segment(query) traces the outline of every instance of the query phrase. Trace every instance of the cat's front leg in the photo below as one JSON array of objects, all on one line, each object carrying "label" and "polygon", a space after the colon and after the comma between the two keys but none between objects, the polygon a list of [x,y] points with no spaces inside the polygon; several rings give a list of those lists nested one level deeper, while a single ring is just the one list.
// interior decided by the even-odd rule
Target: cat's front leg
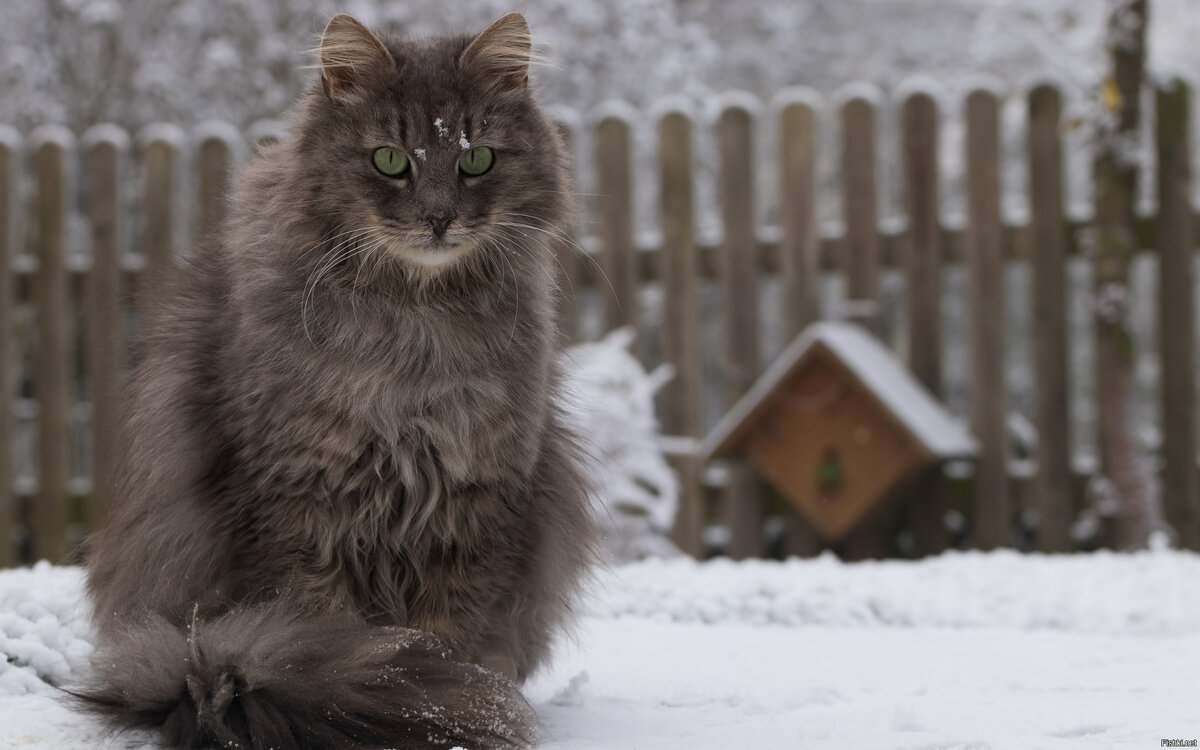
[{"label": "cat's front leg", "polygon": [[556,418],[550,422],[530,479],[525,507],[527,511],[522,519],[523,541],[520,573],[514,577],[507,617],[497,620],[505,625],[494,636],[495,643],[506,648],[515,661],[518,680],[523,680],[537,669],[548,656],[556,633],[560,631],[571,611],[575,592],[587,569],[596,559],[596,533],[588,493],[588,484],[581,472],[579,454],[574,437]]},{"label": "cat's front leg", "polygon": [[520,607],[516,592],[527,565],[530,526],[519,510],[525,504],[514,501],[519,489],[477,485],[458,489],[444,496],[436,516],[409,548],[419,572],[416,586],[409,589],[407,625],[436,634],[455,644],[464,657],[512,676],[517,672],[513,644],[495,634],[509,631],[513,612]]}]

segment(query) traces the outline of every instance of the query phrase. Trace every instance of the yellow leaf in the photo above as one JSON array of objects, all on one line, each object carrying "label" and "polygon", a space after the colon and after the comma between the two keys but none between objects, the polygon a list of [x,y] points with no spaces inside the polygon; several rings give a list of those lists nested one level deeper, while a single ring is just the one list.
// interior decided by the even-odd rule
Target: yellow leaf
[{"label": "yellow leaf", "polygon": [[1104,107],[1111,112],[1117,112],[1123,107],[1123,98],[1114,78],[1110,76],[1104,79],[1101,86],[1101,100]]}]

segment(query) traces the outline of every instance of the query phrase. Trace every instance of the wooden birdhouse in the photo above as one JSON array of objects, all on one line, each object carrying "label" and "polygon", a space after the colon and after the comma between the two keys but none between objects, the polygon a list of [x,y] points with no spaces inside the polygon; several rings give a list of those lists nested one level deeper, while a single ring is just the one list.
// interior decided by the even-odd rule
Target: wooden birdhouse
[{"label": "wooden birdhouse", "polygon": [[895,491],[930,466],[943,460],[974,457],[977,447],[965,427],[940,404],[881,343],[857,325],[839,322],[825,322],[812,325],[793,341],[755,385],[719,423],[705,441],[702,451],[709,459],[744,454],[810,521],[827,542],[836,542]]}]

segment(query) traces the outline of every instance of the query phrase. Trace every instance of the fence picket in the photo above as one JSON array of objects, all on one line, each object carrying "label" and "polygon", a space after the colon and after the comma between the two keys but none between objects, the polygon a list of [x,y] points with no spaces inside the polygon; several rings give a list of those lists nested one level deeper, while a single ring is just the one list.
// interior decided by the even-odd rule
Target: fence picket
[{"label": "fence picket", "polygon": [[841,107],[842,141],[841,155],[843,210],[845,229],[844,267],[846,278],[847,315],[878,334],[880,326],[877,306],[879,295],[879,239],[876,200],[877,195],[875,130],[876,116],[874,103],[867,98],[854,97]]},{"label": "fence picket", "polygon": [[[819,319],[819,248],[815,210],[816,180],[816,96],[800,91],[782,98],[777,115],[780,154],[779,163],[780,216],[782,227],[780,263],[784,289],[784,324],[785,340],[790,341],[807,326]],[[820,551],[821,542],[812,526],[798,509],[789,505],[786,511],[784,550],[789,555],[810,556]]]},{"label": "fence picket", "polygon": [[1196,305],[1194,287],[1196,254],[1191,206],[1191,175],[1189,140],[1190,90],[1186,84],[1176,78],[1168,87],[1157,91],[1157,163],[1159,206],[1158,243],[1160,266],[1161,393],[1163,437],[1163,497],[1167,520],[1178,533],[1180,546],[1200,551],[1200,475],[1197,468],[1197,450],[1195,325]]},{"label": "fence picket", "polygon": [[196,243],[206,240],[223,223],[226,212],[226,193],[237,142],[224,123],[214,123],[201,127],[197,153],[198,188],[197,193],[197,212],[192,241]]},{"label": "fence picket", "polygon": [[[747,103],[731,103],[721,112],[718,124],[720,163],[720,197],[724,234],[719,257],[723,312],[723,345],[722,374],[724,382],[724,406],[729,409],[750,389],[759,373],[757,241],[755,235],[753,201],[754,186],[752,137],[755,119]],[[722,517],[729,531],[727,554],[735,559],[762,555],[763,548],[763,513],[757,475],[746,462],[730,462],[727,482],[722,495]]]},{"label": "fence picket", "polygon": [[[558,309],[560,331],[565,341],[578,341],[581,335],[581,310],[579,304],[578,290],[582,287],[584,276],[580,226],[577,215],[570,228],[568,237],[554,237],[550,243],[558,265],[559,304]],[[578,144],[578,122],[573,118],[569,120],[560,120],[556,125],[563,142],[563,149],[572,168],[571,175],[578,174],[574,168],[577,162]],[[577,185],[572,177],[568,189],[577,192]]]},{"label": "fence picket", "polygon": [[[846,284],[846,297],[843,317],[854,320],[877,335],[881,329],[878,304],[879,296],[879,240],[877,206],[876,157],[876,108],[872,99],[856,95],[841,106],[842,140],[841,158],[843,210],[845,237],[843,261]],[[889,531],[890,519],[886,511],[872,513],[855,529],[848,534],[842,545],[843,554],[850,559],[881,558],[890,552]]]},{"label": "fence picket", "polygon": [[[598,250],[593,261],[572,244],[587,245],[579,234],[552,247],[561,267],[563,338],[576,340],[587,327],[637,324],[641,286],[660,283],[664,300],[661,326],[642,325],[637,353],[672,362],[678,373],[658,396],[664,432],[693,440],[701,436],[707,397],[732,406],[759,376],[763,316],[776,316],[782,336],[789,339],[817,317],[821,273],[841,271],[850,304],[843,314],[878,332],[879,269],[900,267],[905,275],[908,365],[935,395],[943,389],[940,272],[944,263],[966,263],[970,422],[982,448],[970,497],[974,545],[984,549],[1010,545],[1016,496],[1038,511],[1037,544],[1044,551],[1070,550],[1071,492],[1078,487],[1070,465],[1065,271],[1082,246],[1075,235],[1106,220],[1067,221],[1063,213],[1062,93],[1049,85],[1028,92],[1029,223],[1003,226],[1000,211],[1000,99],[989,90],[974,90],[965,101],[968,222],[965,229],[941,227],[938,206],[938,98],[918,91],[899,103],[900,163],[907,220],[904,228],[880,232],[877,222],[876,125],[880,110],[869,93],[850,98],[839,110],[844,234],[819,236],[815,211],[818,97],[802,89],[782,92],[771,111],[778,133],[779,228],[756,232],[754,200],[758,103],[739,94],[725,99],[716,126],[719,210],[726,234],[716,245],[697,239],[695,124],[681,109],[662,110],[657,125],[661,244],[654,249],[634,243],[632,114],[613,107],[586,133],[572,117],[557,123],[570,151],[584,140],[597,166],[591,222]],[[22,562],[18,538],[24,522],[34,558],[65,559],[75,491],[71,400],[80,388],[74,332],[78,290],[83,289],[83,390],[92,405],[93,490],[82,518],[94,524],[108,503],[118,382],[122,375],[122,271],[130,202],[122,199],[127,138],[111,129],[93,128],[83,140],[82,173],[75,176],[75,142],[62,128],[40,128],[25,145],[14,131],[0,126],[0,256],[11,260],[0,268],[0,361],[0,406],[9,422],[0,437],[0,566]],[[1140,246],[1158,248],[1164,507],[1183,547],[1200,550],[1200,472],[1198,468],[1195,255],[1190,194],[1188,88],[1174,82],[1157,97],[1158,215],[1139,219],[1131,230]],[[195,180],[193,237],[208,235],[225,217],[228,174],[245,141],[227,125],[209,125],[195,131],[195,162],[183,173],[183,133],[172,126],[151,126],[139,138],[141,177],[135,209],[143,263],[131,265],[135,313],[160,292],[175,262],[179,177]],[[1003,310],[1005,262],[1031,264],[1037,474],[1030,478],[1009,477]],[[936,553],[947,544],[942,512],[950,497],[940,476],[931,473],[902,504],[869,519],[838,549],[851,559],[887,554],[903,508],[917,555]],[[745,462],[731,462],[716,514],[730,532],[725,551],[738,559],[766,551],[763,497],[758,477]],[[687,552],[701,556],[707,509],[700,462],[681,441],[670,460],[680,473],[682,498],[673,538]],[[701,285],[715,279],[720,290],[718,382],[706,380]],[[76,273],[69,232],[76,179],[82,185],[92,263],[87,273]],[[810,555],[822,546],[804,517],[785,508],[783,551]],[[28,417],[14,418],[17,390],[33,394],[37,419],[28,441],[13,442]],[[784,294],[778,310],[761,310],[760,279],[777,273]],[[35,328],[31,348],[15,315],[27,297]],[[262,122],[250,130],[251,140],[268,141],[275,131]],[[595,322],[585,314],[593,289],[604,309]],[[33,188],[31,206],[19,202],[26,168]],[[27,237],[18,235],[21,209],[31,208]],[[19,486],[13,454],[22,455]]]},{"label": "fence picket", "polygon": [[67,242],[67,213],[70,178],[69,160],[74,156],[74,140],[66,130],[51,126],[32,135],[36,194],[37,268],[33,284],[37,325],[33,390],[38,406],[36,449],[37,453],[37,489],[32,501],[30,516],[31,553],[34,560],[44,559],[61,563],[67,551],[66,543],[69,418],[68,414],[70,349],[65,258]]},{"label": "fence picket", "polygon": [[633,238],[630,126],[626,118],[611,114],[602,119],[596,127],[597,211],[597,227],[601,249],[600,267],[612,289],[601,287],[607,329],[637,324],[635,248]]},{"label": "fence picket", "polygon": [[975,477],[974,532],[976,546],[986,550],[1009,545],[1011,541],[1007,469],[1006,395],[1003,364],[1003,261],[1001,247],[999,172],[999,98],[989,90],[975,90],[968,95],[966,103],[967,136],[966,143],[968,224],[967,235],[968,304],[970,323],[970,407],[972,428],[981,447]]},{"label": "fence picket", "polygon": [[[664,308],[661,332],[663,359],[675,368],[674,378],[661,390],[660,399],[663,429],[670,435],[700,438],[703,427],[701,408],[702,375],[699,342],[699,311],[697,298],[696,251],[694,239],[694,205],[692,179],[692,123],[682,112],[668,112],[658,121],[660,185],[660,213],[663,239],[660,254],[661,276],[664,293]],[[680,478],[680,503],[672,535],[676,544],[687,553],[700,557],[704,518],[698,460],[692,455],[681,455],[672,460]]]},{"label": "fence picket", "polygon": [[785,292],[785,331],[788,341],[799,334],[806,326],[819,318],[819,249],[815,208],[816,184],[816,149],[817,127],[815,101],[790,101],[779,108],[777,118],[779,131],[780,165],[779,181],[782,234],[780,254],[780,263]]},{"label": "fence picket", "polygon": [[142,133],[143,200],[141,249],[144,265],[136,277],[137,302],[144,310],[165,287],[170,278],[175,259],[176,204],[176,190],[180,145],[183,141],[182,133],[171,126],[156,126]]},{"label": "fence picket", "polygon": [[86,515],[88,523],[94,526],[104,515],[110,503],[116,444],[118,395],[123,361],[124,342],[121,333],[119,298],[121,291],[120,262],[124,249],[122,196],[125,157],[128,152],[128,139],[124,132],[108,126],[100,126],[84,136],[87,217],[90,221],[92,262],[86,281],[86,308],[85,324],[88,392],[92,408],[92,472],[91,491]]},{"label": "fence picket", "polygon": [[1069,529],[1072,516],[1070,449],[1069,442],[1065,225],[1063,210],[1062,154],[1060,141],[1061,99],[1059,92],[1050,86],[1038,86],[1029,94],[1029,127],[1028,146],[1032,247],[1031,256],[1035,369],[1037,446],[1037,472],[1034,483],[1034,506],[1038,512],[1037,539],[1039,549],[1044,552],[1062,552],[1070,548]]},{"label": "fence picket", "polygon": [[[901,106],[903,175],[909,230],[909,242],[906,272],[908,366],[915,376],[936,396],[941,392],[941,227],[939,215],[938,174],[938,107],[934,97],[927,92],[918,92],[909,96]],[[916,481],[907,501],[914,542],[914,553],[918,556],[937,554],[944,550],[946,543],[944,516],[945,510],[940,479],[940,467],[936,467]]]},{"label": "fence picket", "polygon": [[0,424],[0,568],[18,563],[16,530],[17,526],[17,504],[14,490],[13,433],[15,426],[13,416],[15,343],[14,339],[14,283],[11,261],[16,252],[16,236],[15,229],[18,165],[21,153],[20,140],[16,133],[7,128],[0,127],[0,359],[0,416],[3,420]]}]

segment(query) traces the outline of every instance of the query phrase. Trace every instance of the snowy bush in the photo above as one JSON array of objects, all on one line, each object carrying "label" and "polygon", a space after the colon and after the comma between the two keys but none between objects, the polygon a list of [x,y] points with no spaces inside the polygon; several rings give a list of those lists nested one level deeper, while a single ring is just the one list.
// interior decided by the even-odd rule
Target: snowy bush
[{"label": "snowy bush", "polygon": [[664,535],[671,528],[678,503],[678,483],[659,446],[658,427],[654,412],[654,393],[671,375],[666,366],[649,373],[627,349],[635,336],[632,328],[612,331],[601,341],[574,346],[564,354],[563,361],[567,379],[563,405],[583,441],[592,490],[600,505],[600,522],[604,533],[606,550],[614,560],[623,561],[678,553]]}]

